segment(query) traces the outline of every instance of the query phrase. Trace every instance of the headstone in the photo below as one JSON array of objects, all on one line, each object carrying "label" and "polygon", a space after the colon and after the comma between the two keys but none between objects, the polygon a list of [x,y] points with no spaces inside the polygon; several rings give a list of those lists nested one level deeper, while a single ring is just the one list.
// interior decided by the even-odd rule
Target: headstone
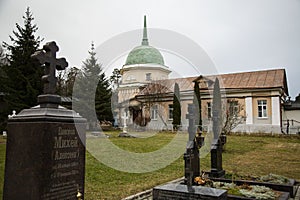
[{"label": "headstone", "polygon": [[221,96],[219,83],[218,79],[216,79],[214,87],[213,98],[213,135],[214,137],[211,146],[211,170],[209,174],[210,177],[214,177],[219,178],[217,177],[222,177],[226,174],[222,167],[222,144],[220,140],[221,131],[222,123],[222,113]]},{"label": "headstone", "polygon": [[39,51],[34,55],[45,68],[46,73],[43,77],[44,85],[44,94],[38,97],[39,106],[28,109],[22,110],[19,114],[8,120],[8,131],[6,151],[5,174],[3,197],[4,200],[18,200],[25,199],[35,200],[68,199],[73,200],[84,197],[85,150],[85,128],[86,120],[73,111],[60,106],[60,96],[55,94],[56,81],[55,72],[56,69],[64,69],[67,65],[66,59],[56,59],[56,53],[59,49],[53,41],[43,46],[43,51]]}]

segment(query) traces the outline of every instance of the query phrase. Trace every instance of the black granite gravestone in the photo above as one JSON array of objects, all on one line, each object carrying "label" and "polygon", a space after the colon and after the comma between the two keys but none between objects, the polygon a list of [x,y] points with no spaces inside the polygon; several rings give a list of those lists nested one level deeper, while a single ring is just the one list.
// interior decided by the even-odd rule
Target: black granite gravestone
[{"label": "black granite gravestone", "polygon": [[220,140],[221,129],[222,125],[222,113],[221,94],[220,89],[219,82],[218,78],[216,78],[214,87],[213,96],[213,135],[214,137],[211,146],[211,170],[209,174],[210,177],[222,177],[226,174],[222,167],[222,144]]},{"label": "black granite gravestone", "polygon": [[10,119],[8,123],[8,129],[5,170],[4,191],[3,200],[11,200],[27,199],[34,200],[67,199],[77,199],[81,192],[83,199],[84,189],[85,157],[85,126],[86,120],[73,111],[60,106],[60,96],[55,95],[55,88],[56,84],[55,69],[64,69],[67,65],[66,59],[56,59],[56,52],[59,50],[54,41],[43,46],[43,51],[38,52],[33,56],[38,59],[40,63],[45,65],[45,69],[46,74],[43,78],[44,84],[44,94],[38,97],[39,105],[30,109],[23,110],[17,115]]}]

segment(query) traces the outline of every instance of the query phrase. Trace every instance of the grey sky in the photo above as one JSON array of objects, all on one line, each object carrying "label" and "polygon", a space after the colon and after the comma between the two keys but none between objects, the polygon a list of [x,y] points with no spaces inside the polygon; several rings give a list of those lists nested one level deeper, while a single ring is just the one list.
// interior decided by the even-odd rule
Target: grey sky
[{"label": "grey sky", "polygon": [[[290,95],[294,98],[300,91],[300,66],[300,0],[294,0],[184,0],[92,0],[85,1],[75,0],[53,0],[49,1],[41,0],[0,0],[0,40],[10,42],[9,37],[16,28],[15,23],[23,24],[22,16],[29,5],[35,17],[35,22],[39,28],[38,35],[45,38],[44,42],[55,40],[60,48],[59,56],[65,56],[71,66],[81,66],[83,61],[88,57],[88,52],[92,40],[98,46],[113,37],[122,33],[142,28],[143,15],[147,15],[149,28],[154,28],[171,30],[184,35],[190,38],[203,48],[215,64],[219,73],[226,73],[277,68],[286,68]],[[172,61],[165,59],[167,65],[173,65]],[[136,45],[140,43],[141,38],[137,38]],[[115,67],[121,67],[118,63]]]}]

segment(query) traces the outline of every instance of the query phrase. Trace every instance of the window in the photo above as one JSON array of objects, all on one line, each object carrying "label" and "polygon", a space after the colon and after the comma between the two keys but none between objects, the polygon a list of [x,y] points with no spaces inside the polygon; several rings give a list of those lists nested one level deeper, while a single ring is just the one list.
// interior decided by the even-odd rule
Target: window
[{"label": "window", "polygon": [[208,119],[211,119],[212,117],[212,103],[211,102],[207,102],[207,113]]},{"label": "window", "polygon": [[229,107],[229,115],[232,116],[237,116],[239,112],[239,106],[238,101],[228,101]]},{"label": "window", "polygon": [[257,101],[258,105],[258,117],[261,118],[266,118],[267,116],[267,100],[259,100]]},{"label": "window", "polygon": [[169,119],[173,119],[173,104],[169,104],[168,110],[169,116],[168,114],[169,118]]},{"label": "window", "polygon": [[136,80],[134,76],[133,75],[129,75],[126,80],[127,81],[135,81]]},{"label": "window", "polygon": [[155,105],[151,107],[151,119],[153,120],[157,120],[158,111],[158,107],[159,106]]},{"label": "window", "polygon": [[146,73],[146,81],[151,81],[152,80],[151,75],[151,73]]}]

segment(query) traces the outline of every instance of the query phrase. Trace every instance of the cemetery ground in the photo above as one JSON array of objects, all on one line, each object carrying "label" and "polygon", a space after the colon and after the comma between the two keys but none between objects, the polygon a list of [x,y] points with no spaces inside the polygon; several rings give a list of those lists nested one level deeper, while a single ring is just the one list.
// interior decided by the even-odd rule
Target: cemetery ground
[{"label": "cemetery ground", "polygon": [[[227,144],[223,153],[223,167],[227,173],[256,176],[265,175],[270,173],[277,174],[300,181],[300,136],[287,136],[279,135],[275,136],[247,135],[240,136],[236,135],[229,135]],[[153,172],[136,174],[123,172],[118,171],[106,166],[97,160],[88,152],[86,154],[85,200],[112,199],[121,199],[127,196],[149,189],[153,187],[184,176],[184,166],[183,155],[178,159],[168,166],[162,169]],[[166,144],[174,137],[174,133],[169,133],[163,132],[148,138],[118,138],[119,132],[104,132],[109,135],[112,142],[125,150],[136,152],[150,152],[160,148]],[[6,139],[1,137],[0,140],[0,194],[2,198],[3,189]],[[205,158],[201,159],[201,170],[210,171],[210,153]],[[182,134],[183,139],[186,140],[188,134]]]}]

